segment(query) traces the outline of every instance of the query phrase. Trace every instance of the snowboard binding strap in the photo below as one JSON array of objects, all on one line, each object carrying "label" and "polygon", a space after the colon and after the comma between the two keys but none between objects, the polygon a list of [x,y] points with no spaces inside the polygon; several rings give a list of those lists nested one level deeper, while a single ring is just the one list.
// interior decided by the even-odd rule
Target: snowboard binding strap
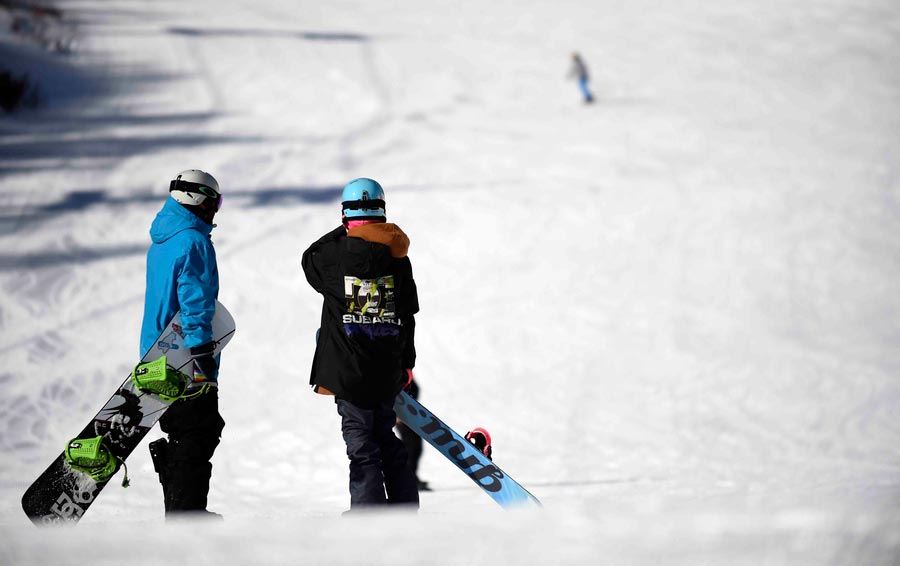
[{"label": "snowboard binding strap", "polygon": [[136,389],[144,393],[156,394],[163,401],[170,403],[182,399],[191,398],[205,393],[209,388],[209,384],[204,384],[198,388],[189,376],[167,364],[165,355],[155,360],[138,364],[132,372],[131,377]]},{"label": "snowboard binding strap", "polygon": [[128,487],[130,483],[127,473],[127,467],[123,460],[113,455],[103,441],[103,435],[91,438],[74,439],[69,442],[64,452],[66,461],[71,468],[86,474],[96,482],[101,483],[107,481],[118,470],[120,463],[125,471],[122,487]]}]

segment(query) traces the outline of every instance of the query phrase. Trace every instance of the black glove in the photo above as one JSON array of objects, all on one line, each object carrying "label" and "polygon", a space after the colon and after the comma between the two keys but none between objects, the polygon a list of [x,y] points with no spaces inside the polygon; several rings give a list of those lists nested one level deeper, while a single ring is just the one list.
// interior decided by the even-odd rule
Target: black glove
[{"label": "black glove", "polygon": [[218,365],[215,359],[214,354],[216,346],[217,345],[213,342],[190,348],[194,363],[193,382],[215,382],[217,378]]}]

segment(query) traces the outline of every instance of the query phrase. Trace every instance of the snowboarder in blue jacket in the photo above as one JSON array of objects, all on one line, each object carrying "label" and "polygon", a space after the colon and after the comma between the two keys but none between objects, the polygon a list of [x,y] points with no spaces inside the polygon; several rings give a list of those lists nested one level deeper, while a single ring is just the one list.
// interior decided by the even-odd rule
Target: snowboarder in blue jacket
[{"label": "snowboarder in blue jacket", "polygon": [[147,255],[146,293],[141,339],[141,357],[152,348],[157,337],[179,310],[184,334],[184,346],[190,349],[195,362],[194,385],[202,393],[174,402],[158,422],[168,437],[151,443],[151,453],[163,487],[166,516],[185,513],[210,514],[206,509],[212,466],[210,461],[217,446],[225,423],[218,411],[217,381],[219,360],[213,355],[212,324],[219,287],[216,254],[210,236],[222,198],[217,181],[210,174],[195,169],[181,172],[170,182],[169,197],[151,225],[150,232],[152,243]]}]

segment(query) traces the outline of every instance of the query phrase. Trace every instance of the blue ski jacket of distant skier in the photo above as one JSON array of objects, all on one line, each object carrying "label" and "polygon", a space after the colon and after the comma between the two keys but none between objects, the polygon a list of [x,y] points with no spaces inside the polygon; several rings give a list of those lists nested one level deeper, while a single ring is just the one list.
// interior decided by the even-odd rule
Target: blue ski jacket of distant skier
[{"label": "blue ski jacket of distant skier", "polygon": [[147,270],[145,302],[140,346],[142,357],[154,346],[154,342],[179,310],[184,334],[184,346],[188,348],[208,343],[212,340],[212,323],[219,286],[216,256],[210,235],[213,226],[205,222],[173,199],[169,197],[151,225],[150,235],[153,242],[147,254]]}]

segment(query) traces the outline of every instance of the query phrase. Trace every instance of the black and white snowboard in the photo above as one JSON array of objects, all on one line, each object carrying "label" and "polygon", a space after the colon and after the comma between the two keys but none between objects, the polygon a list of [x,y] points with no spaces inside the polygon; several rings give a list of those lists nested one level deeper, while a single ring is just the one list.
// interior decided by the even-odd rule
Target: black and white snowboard
[{"label": "black and white snowboard", "polygon": [[[172,403],[159,395],[140,391],[129,376],[75,439],[91,439],[109,458],[109,468],[102,473],[93,475],[72,467],[65,454],[84,449],[90,444],[71,441],[66,448],[32,484],[23,495],[22,506],[27,516],[36,524],[79,521],[105,486],[124,464],[125,460]],[[153,361],[165,356],[167,365],[189,375],[193,374],[193,364],[189,349],[183,346],[183,334],[179,312],[156,340],[154,347],[142,358],[141,362]],[[234,320],[224,306],[217,302],[212,331],[217,353],[230,341],[235,330]]]}]

